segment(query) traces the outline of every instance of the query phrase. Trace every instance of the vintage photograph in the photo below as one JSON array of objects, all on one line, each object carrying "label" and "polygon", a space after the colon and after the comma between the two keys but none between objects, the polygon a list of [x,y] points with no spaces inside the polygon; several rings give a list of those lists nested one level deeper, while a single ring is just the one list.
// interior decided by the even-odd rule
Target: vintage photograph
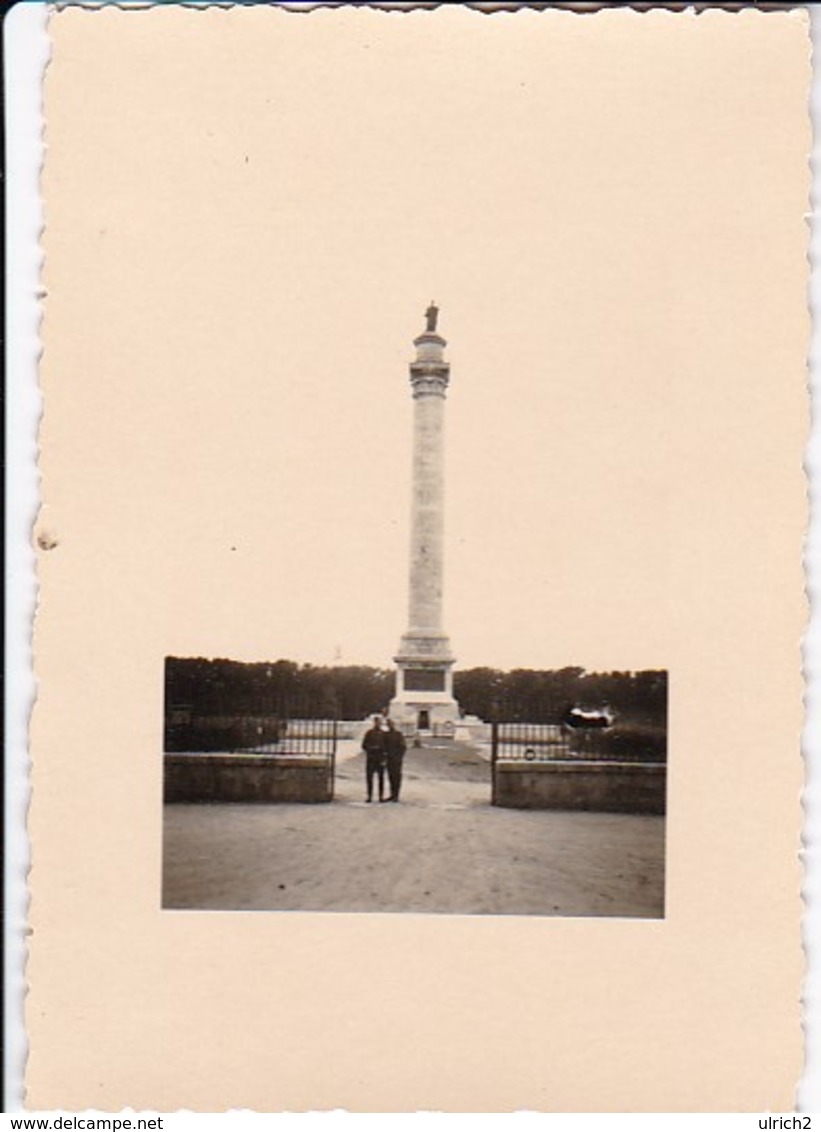
[{"label": "vintage photograph", "polygon": [[801,642],[807,616],[800,555],[805,522],[809,33],[806,12],[605,10],[587,15],[518,5],[492,13],[462,4],[392,9],[363,5],[66,5],[51,14],[43,106],[41,414],[31,762],[31,934],[27,938],[28,1096],[36,1106],[275,1111],[715,1111],[788,1107],[801,1066]]},{"label": "vintage photograph", "polygon": [[[248,664],[222,659],[168,657],[165,661],[163,906],[169,908],[265,909],[657,917],[663,916],[668,684],[666,670],[591,673],[570,664],[558,670],[459,668],[443,620],[445,551],[445,405],[450,373],[436,304],[429,304],[409,368],[412,420],[407,622],[389,667],[346,662],[339,646],[331,665],[281,658]],[[359,810],[388,802],[378,816]],[[311,563],[305,562],[305,587],[311,586]]]}]

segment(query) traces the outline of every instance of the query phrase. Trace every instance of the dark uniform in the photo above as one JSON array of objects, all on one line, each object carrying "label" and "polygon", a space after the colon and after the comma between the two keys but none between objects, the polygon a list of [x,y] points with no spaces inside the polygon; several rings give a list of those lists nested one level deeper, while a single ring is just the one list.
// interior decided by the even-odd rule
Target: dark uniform
[{"label": "dark uniform", "polygon": [[372,802],[374,776],[378,777],[379,800],[383,801],[384,793],[385,759],[386,755],[385,740],[385,735],[377,721],[372,728],[367,731],[363,739],[362,746],[366,756],[366,770],[367,802]]},{"label": "dark uniform", "polygon": [[402,781],[402,766],[406,748],[405,737],[394,727],[393,723],[388,721],[388,730],[384,736],[387,761],[387,769],[390,787],[390,796],[388,800],[392,802],[398,802]]}]

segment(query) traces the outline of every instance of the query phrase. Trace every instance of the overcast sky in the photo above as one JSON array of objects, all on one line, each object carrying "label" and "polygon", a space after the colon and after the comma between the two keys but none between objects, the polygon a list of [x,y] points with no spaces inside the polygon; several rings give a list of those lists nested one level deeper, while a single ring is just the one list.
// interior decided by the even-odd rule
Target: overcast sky
[{"label": "overcast sky", "polygon": [[[162,636],[167,654],[312,661],[389,664],[406,624],[412,407],[406,367],[428,303],[437,300],[453,376],[446,406],[446,565],[444,619],[461,666],[639,668],[667,665],[671,598],[686,576],[706,508],[688,489],[693,477],[716,475],[715,506],[732,534],[734,501],[721,472],[746,442],[741,417],[758,427],[769,411],[768,390],[752,375],[742,404],[720,380],[766,354],[775,367],[788,339],[765,335],[760,311],[782,300],[768,280],[794,250],[768,235],[762,182],[772,184],[795,141],[770,129],[756,147],[735,138],[738,111],[767,121],[767,36],[751,38],[752,63],[741,58],[742,35],[700,37],[697,21],[678,26],[676,67],[661,63],[647,17],[601,23],[554,13],[510,26],[501,38],[489,19],[460,9],[407,15],[347,9],[299,16],[258,10],[259,35],[237,66],[228,12],[187,42],[183,61],[133,25],[126,60],[94,58],[110,97],[67,109],[61,139],[103,154],[95,199],[79,203],[67,190],[51,205],[58,259],[63,239],[94,247],[93,268],[54,311],[79,326],[93,309],[102,330],[76,346],[82,366],[105,379],[53,392],[54,411],[77,414],[73,474],[54,489],[70,513],[75,488],[88,515],[95,507],[89,476],[108,477],[96,519],[127,548],[132,539],[165,579]],[[721,51],[740,74],[717,103],[697,75],[713,73]],[[756,309],[731,286],[739,257],[752,246]],[[93,30],[78,40],[77,68],[94,48]],[[104,425],[83,433],[84,411]],[[162,130],[147,107],[165,105]],[[340,50],[339,24],[348,25],[347,49]],[[703,129],[692,132],[695,97]],[[105,309],[118,312],[107,335]]]}]

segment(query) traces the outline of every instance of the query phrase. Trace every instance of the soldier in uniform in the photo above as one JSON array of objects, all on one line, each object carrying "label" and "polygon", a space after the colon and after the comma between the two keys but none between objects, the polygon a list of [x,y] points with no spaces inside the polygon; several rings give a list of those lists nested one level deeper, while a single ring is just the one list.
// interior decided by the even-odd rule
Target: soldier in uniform
[{"label": "soldier in uniform", "polygon": [[365,733],[362,744],[366,757],[366,765],[365,769],[367,793],[366,802],[372,802],[373,796],[373,782],[375,775],[378,780],[378,792],[380,801],[384,801],[384,787],[386,752],[385,733],[382,729],[382,722],[380,716],[375,716],[372,727]]},{"label": "soldier in uniform", "polygon": [[387,724],[388,729],[384,736],[390,792],[388,801],[398,803],[402,780],[402,766],[406,748],[406,742],[401,732],[396,729],[392,720],[388,719]]}]

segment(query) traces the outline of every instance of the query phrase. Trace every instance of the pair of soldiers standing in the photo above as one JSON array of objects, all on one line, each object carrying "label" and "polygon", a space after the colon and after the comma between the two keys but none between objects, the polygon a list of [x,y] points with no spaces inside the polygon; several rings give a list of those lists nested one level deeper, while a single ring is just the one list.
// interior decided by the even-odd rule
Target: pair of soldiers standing
[{"label": "pair of soldiers standing", "polygon": [[[367,759],[365,768],[367,793],[366,802],[372,802],[374,777],[378,782],[378,796],[380,802],[399,802],[402,778],[402,763],[406,748],[404,736],[396,729],[392,720],[388,719],[384,730],[381,716],[376,716],[372,726],[364,735],[362,746]],[[390,792],[387,798],[384,794],[385,769],[387,769]]]}]

